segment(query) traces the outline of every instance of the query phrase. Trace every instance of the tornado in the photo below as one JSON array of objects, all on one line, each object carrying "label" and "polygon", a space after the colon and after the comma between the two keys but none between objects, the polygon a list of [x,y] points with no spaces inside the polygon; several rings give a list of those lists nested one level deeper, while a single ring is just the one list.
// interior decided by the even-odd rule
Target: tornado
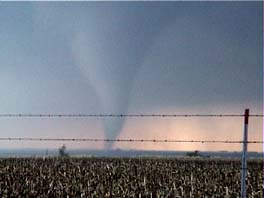
[{"label": "tornado", "polygon": [[[42,31],[44,26],[49,33],[64,39],[68,44],[70,53],[75,64],[79,69],[82,75],[93,88],[98,99],[98,114],[126,114],[128,110],[131,91],[133,87],[134,80],[140,69],[141,65],[144,61],[144,57],[160,30],[169,22],[170,16],[173,11],[169,5],[162,7],[144,3],[128,2],[97,2],[45,3],[45,7],[37,3],[32,3],[36,14],[36,23]],[[116,139],[122,130],[125,119],[124,117],[103,117],[102,121],[104,128],[105,139]],[[113,148],[113,142],[105,143],[105,149],[109,149]],[[156,25],[152,24],[154,19]],[[155,18],[152,17],[155,12]]]},{"label": "tornado", "polygon": [[[107,15],[103,15],[107,11],[98,6],[99,11],[92,16],[93,20],[90,17],[90,22],[84,22],[89,24],[89,28],[85,28],[75,34],[73,52],[74,52],[77,64],[90,83],[94,88],[98,97],[101,113],[108,114],[126,114],[128,110],[131,88],[132,90],[135,77],[139,71],[146,52],[151,45],[155,37],[158,33],[160,29],[150,26],[150,20],[154,20],[150,17],[144,17],[144,9],[141,7],[131,7],[127,6],[111,7],[111,14]],[[125,119],[124,117],[104,117],[102,120],[104,127],[104,131],[106,139],[116,139],[122,130]],[[111,149],[113,146],[113,142],[107,142],[104,149]],[[160,17],[160,23],[165,25],[166,19],[165,15]],[[150,9],[153,13],[156,10]],[[101,20],[95,20],[99,18]],[[161,22],[163,18],[163,24]]]},{"label": "tornado", "polygon": [[[128,110],[131,89],[132,89],[135,76],[140,66],[140,60],[143,56],[141,55],[136,58],[130,58],[132,52],[126,49],[124,42],[118,42],[118,38],[115,36],[104,43],[97,42],[97,38],[99,40],[103,39],[106,35],[98,37],[98,33],[81,32],[81,33],[76,34],[75,41],[74,50],[77,63],[83,74],[94,89],[97,95],[99,105],[98,110],[100,114],[126,114]],[[104,127],[105,139],[115,139],[121,132],[125,118],[123,117],[103,117],[102,122]],[[113,145],[113,142],[106,142],[105,149],[111,149]]]}]

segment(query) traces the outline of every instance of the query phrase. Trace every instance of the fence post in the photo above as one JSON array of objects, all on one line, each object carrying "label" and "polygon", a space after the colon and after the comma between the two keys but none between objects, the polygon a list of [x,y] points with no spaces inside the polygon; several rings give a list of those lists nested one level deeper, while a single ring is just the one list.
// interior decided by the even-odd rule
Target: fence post
[{"label": "fence post", "polygon": [[248,123],[249,113],[249,109],[245,109],[244,119],[244,123],[243,146],[242,162],[242,166],[241,173],[242,171],[241,178],[241,198],[246,198],[246,187],[247,169],[247,150],[248,132]]}]

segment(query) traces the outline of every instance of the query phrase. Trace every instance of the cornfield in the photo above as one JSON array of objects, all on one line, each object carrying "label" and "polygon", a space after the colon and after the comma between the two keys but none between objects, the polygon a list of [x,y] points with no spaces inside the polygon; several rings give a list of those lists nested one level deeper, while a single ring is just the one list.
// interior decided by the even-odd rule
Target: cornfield
[{"label": "cornfield", "polygon": [[[240,197],[240,191],[241,163],[239,159],[191,158],[76,158],[54,158],[4,158],[0,159],[0,197],[105,197],[139,197],[152,198],[197,197]],[[262,171],[263,165],[263,161],[259,160],[249,160],[248,165],[248,170],[247,191],[248,197],[262,197],[263,185]]]}]

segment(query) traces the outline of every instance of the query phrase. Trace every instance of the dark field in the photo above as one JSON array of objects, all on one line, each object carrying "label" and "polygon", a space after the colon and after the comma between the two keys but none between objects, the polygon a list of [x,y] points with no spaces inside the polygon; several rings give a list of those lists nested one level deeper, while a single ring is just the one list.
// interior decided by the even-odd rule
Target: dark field
[{"label": "dark field", "polygon": [[[40,158],[11,158],[7,159],[0,159],[0,197],[105,197],[208,197],[239,197],[240,193],[240,171],[241,165],[240,160],[220,159],[187,159],[181,158],[179,159],[147,158],[48,158],[44,159]],[[262,174],[263,162],[260,160],[253,160],[248,162],[248,197],[262,197],[262,191],[263,185]]]}]

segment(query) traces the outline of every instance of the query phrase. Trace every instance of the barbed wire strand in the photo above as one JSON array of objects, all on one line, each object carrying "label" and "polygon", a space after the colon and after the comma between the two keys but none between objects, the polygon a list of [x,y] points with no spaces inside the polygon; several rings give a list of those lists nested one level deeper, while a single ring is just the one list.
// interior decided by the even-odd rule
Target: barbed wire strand
[{"label": "barbed wire strand", "polygon": [[[144,142],[163,143],[214,143],[235,144],[240,144],[244,143],[244,141],[230,140],[178,140],[158,139],[108,139],[88,138],[45,138],[19,137],[13,137],[5,138],[7,137],[2,137],[1,139],[0,137],[0,141],[75,141],[82,142],[80,141],[91,142]],[[247,141],[248,144],[263,144],[264,142],[262,141]]]},{"label": "barbed wire strand", "polygon": [[[17,113],[19,114],[0,114],[0,117],[45,117],[50,118],[54,117],[58,118],[67,117],[243,117],[246,115],[242,114],[80,114],[82,113],[78,114],[23,114]],[[252,114],[248,116],[251,117],[264,117],[264,115],[262,114]]]},{"label": "barbed wire strand", "polygon": [[[234,143],[241,144],[245,142],[241,141],[219,140],[171,140],[163,139],[165,140],[155,139],[108,139],[86,138],[27,138],[15,137],[13,138],[0,138],[0,141],[75,141],[98,142],[143,142],[166,143],[217,143],[234,144]],[[244,117],[244,114],[0,114],[0,117],[41,117],[50,118],[54,117],[58,118],[67,117]],[[263,144],[263,141],[247,141],[247,143],[252,144]],[[264,117],[262,114],[251,114],[250,117]]]}]

